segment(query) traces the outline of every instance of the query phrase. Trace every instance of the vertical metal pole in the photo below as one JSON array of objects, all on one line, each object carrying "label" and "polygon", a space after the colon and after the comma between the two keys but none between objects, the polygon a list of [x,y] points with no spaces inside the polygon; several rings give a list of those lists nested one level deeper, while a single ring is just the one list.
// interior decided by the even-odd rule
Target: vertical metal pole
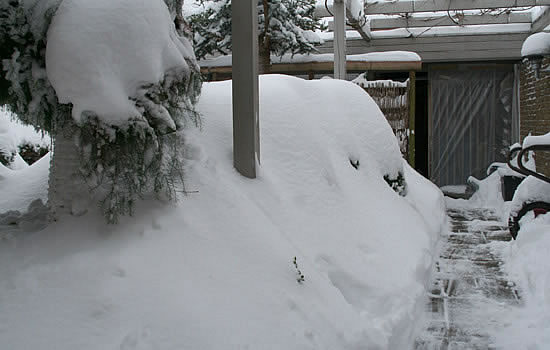
[{"label": "vertical metal pole", "polygon": [[409,133],[408,138],[409,164],[415,169],[416,153],[416,120],[415,116],[416,102],[416,71],[410,71],[409,76]]},{"label": "vertical metal pole", "polygon": [[346,9],[344,0],[334,0],[333,5],[335,27],[334,28],[334,78],[346,80]]},{"label": "vertical metal pole", "polygon": [[244,176],[250,178],[256,178],[256,159],[259,163],[259,110],[258,73],[258,5],[257,0],[239,0],[232,2],[232,61],[233,125],[234,167]]}]

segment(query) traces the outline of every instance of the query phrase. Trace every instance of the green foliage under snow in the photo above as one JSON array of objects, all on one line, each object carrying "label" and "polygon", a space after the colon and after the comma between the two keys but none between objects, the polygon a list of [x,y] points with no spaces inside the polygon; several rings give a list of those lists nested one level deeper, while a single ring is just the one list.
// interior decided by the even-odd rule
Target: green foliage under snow
[{"label": "green foliage under snow", "polygon": [[[80,171],[86,182],[94,191],[109,222],[116,222],[120,215],[131,214],[136,200],[151,191],[164,198],[174,199],[176,191],[183,186],[183,165],[180,159],[181,129],[190,123],[196,124],[200,121],[193,107],[200,93],[200,75],[195,62],[189,62],[190,72],[172,74],[160,84],[143,87],[143,93],[133,98],[143,117],[141,121],[132,120],[122,127],[114,127],[103,122],[95,115],[89,114],[85,122],[75,126],[71,116],[71,105],[60,105],[54,90],[48,80],[45,67],[45,54],[48,28],[61,0],[0,0],[0,58],[3,72],[0,76],[0,104],[7,104],[9,108],[22,122],[33,126],[38,130],[49,132],[55,140],[56,133],[69,125],[76,138],[81,156]],[[176,9],[181,8],[182,0],[164,0],[175,19]],[[173,122],[163,123],[167,115]],[[181,36],[183,29],[178,25]],[[177,126],[169,128],[167,124]]]},{"label": "green foliage under snow", "polygon": [[[315,0],[267,0],[269,10],[268,12],[269,24],[266,29],[263,1],[258,0],[259,26],[260,44],[267,35],[271,52],[279,57],[287,53],[293,54],[315,52],[315,44],[321,43],[319,38],[313,31],[324,28],[319,19],[314,18]],[[231,0],[200,0],[205,10],[188,18],[194,33],[194,41],[195,51],[198,58],[203,58],[207,55],[216,53],[227,54],[231,53]]]}]

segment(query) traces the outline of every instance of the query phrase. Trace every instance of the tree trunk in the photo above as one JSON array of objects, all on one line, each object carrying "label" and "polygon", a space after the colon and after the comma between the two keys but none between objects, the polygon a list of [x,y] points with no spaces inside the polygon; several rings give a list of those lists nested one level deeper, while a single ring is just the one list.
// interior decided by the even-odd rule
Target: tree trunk
[{"label": "tree trunk", "polygon": [[184,0],[175,0],[176,12],[174,22],[176,29],[180,35],[184,33],[183,32],[185,28],[185,22],[183,16],[182,10],[184,2]]},{"label": "tree trunk", "polygon": [[271,71],[270,50],[269,44],[265,45],[262,43],[259,48],[259,74],[269,74]]},{"label": "tree trunk", "polygon": [[64,124],[64,125],[53,131],[52,135],[54,140],[50,169],[48,195],[48,202],[51,213],[51,219],[55,221],[61,217],[68,214],[75,215],[82,215],[87,211],[90,200],[89,191],[79,172],[80,161],[78,149],[74,138],[77,128],[70,116]]},{"label": "tree trunk", "polygon": [[268,34],[269,20],[269,7],[268,0],[263,0],[264,24],[264,32],[260,35],[259,52],[259,74],[269,74],[271,70],[271,64],[270,57],[271,53],[270,42],[270,38]]}]

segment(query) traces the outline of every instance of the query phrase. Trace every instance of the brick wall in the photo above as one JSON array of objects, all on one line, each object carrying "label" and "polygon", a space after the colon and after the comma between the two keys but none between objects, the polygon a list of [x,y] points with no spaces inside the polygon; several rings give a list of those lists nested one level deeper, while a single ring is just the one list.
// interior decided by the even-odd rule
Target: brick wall
[{"label": "brick wall", "polygon": [[[520,136],[521,140],[530,133],[533,135],[540,135],[550,132],[550,72],[542,72],[542,70],[550,67],[550,58],[543,59],[540,75],[538,81],[535,77],[535,73],[530,64],[526,62],[521,64],[520,88],[520,106],[521,110],[520,119]],[[538,171],[550,176],[550,152],[538,152],[536,159],[537,169]]]}]

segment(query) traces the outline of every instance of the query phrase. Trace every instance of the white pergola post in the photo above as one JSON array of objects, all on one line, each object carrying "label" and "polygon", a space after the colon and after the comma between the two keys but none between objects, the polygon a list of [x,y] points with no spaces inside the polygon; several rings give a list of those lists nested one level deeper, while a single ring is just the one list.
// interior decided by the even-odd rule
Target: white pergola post
[{"label": "white pergola post", "polygon": [[333,6],[334,20],[334,78],[346,80],[346,8],[344,0],[334,0]]},{"label": "white pergola post", "polygon": [[233,129],[233,141],[234,167],[244,176],[250,178],[256,178],[256,163],[259,159],[259,103],[258,80],[258,23],[257,0],[241,0],[232,2],[232,69]]}]

